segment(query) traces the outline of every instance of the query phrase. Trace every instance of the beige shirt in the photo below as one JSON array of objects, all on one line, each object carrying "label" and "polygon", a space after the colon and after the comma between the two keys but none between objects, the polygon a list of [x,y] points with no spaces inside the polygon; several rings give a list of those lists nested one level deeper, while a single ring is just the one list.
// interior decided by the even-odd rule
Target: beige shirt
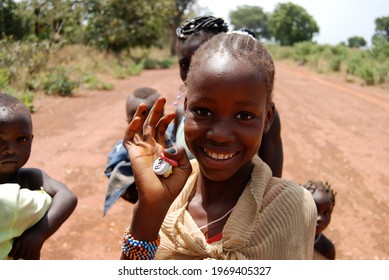
[{"label": "beige shirt", "polygon": [[205,237],[187,210],[188,199],[195,185],[196,179],[199,173],[199,167],[196,160],[192,160],[193,171],[181,193],[173,203],[165,219],[160,232],[161,236],[161,244],[156,255],[156,259],[270,259],[280,260],[289,259],[312,259],[313,253],[317,211],[311,194],[302,187],[290,181],[284,179],[273,177],[270,168],[256,155],[253,159],[254,166],[251,178],[228,219],[222,232],[222,240],[208,244]]}]

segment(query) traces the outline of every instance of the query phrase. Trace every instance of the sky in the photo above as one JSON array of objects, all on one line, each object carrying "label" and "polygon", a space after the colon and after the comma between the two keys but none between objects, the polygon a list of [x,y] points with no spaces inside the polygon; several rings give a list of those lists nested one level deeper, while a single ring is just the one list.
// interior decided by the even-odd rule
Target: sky
[{"label": "sky", "polygon": [[304,8],[314,19],[318,25],[320,30],[319,34],[312,39],[320,44],[328,44],[335,45],[341,42],[347,42],[347,39],[353,36],[362,36],[371,46],[371,38],[375,32],[375,19],[379,17],[389,16],[389,0],[286,0],[197,0],[198,5],[202,7],[207,7],[214,16],[223,18],[229,23],[229,12],[236,9],[239,6],[245,5],[262,7],[265,12],[273,12],[278,3],[282,3],[291,2]]}]

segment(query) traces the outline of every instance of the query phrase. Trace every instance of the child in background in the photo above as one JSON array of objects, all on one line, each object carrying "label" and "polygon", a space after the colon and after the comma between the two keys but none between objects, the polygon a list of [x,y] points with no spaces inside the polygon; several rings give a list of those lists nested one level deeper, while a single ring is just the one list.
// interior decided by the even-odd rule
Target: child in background
[{"label": "child in background", "polygon": [[[189,20],[181,27],[176,30],[177,40],[177,44],[176,46],[181,79],[185,84],[192,58],[195,52],[201,45],[212,37],[220,33],[224,33],[228,31],[227,25],[222,18],[218,18],[211,16],[200,16]],[[281,136],[281,126],[278,111],[275,109],[274,119],[271,128],[262,136],[262,143],[258,152],[259,157],[270,167],[275,177],[282,177],[283,156],[283,152]],[[182,145],[186,148],[189,158],[192,160],[193,156],[187,148],[184,138],[184,124],[181,116],[183,111],[181,107],[177,107],[175,123],[176,132],[174,132],[176,145]],[[183,96],[183,92],[179,92],[177,97],[178,101]],[[249,34],[254,35],[254,33]]]},{"label": "child in background", "polygon": [[62,225],[75,209],[77,202],[76,196],[63,184],[51,178],[42,170],[34,168],[22,168],[29,159],[33,137],[31,116],[27,107],[15,97],[0,92],[0,209],[0,259],[40,259],[40,251],[44,242]]},{"label": "child in background", "polygon": [[317,181],[310,181],[303,185],[307,190],[311,192],[317,208],[317,221],[315,237],[315,242],[314,246],[315,250],[314,255],[314,259],[324,260],[322,259],[335,260],[335,247],[331,240],[326,237],[322,232],[327,228],[330,222],[333,209],[335,205],[335,198],[336,194],[331,187],[327,182]]},{"label": "child in background", "polygon": [[[126,130],[123,143],[128,153],[136,180],[139,198],[133,210],[131,226],[125,231],[121,259],[312,259],[317,210],[311,195],[306,189],[290,181],[272,176],[271,170],[257,155],[262,139],[262,135],[270,129],[274,116],[274,106],[272,95],[275,70],[273,60],[261,43],[249,35],[221,33],[212,37],[198,49],[192,58],[191,65],[186,81],[185,106],[185,138],[188,148],[196,158],[189,162],[185,149],[180,145],[166,149],[157,141],[165,132],[168,125],[175,117],[174,112],[160,118],[166,99],[160,98],[145,118],[146,106],[140,105]],[[171,175],[160,176],[154,172],[156,164],[163,161],[172,163]]]},{"label": "child in background", "polygon": [[[138,198],[135,182],[132,171],[130,162],[127,156],[127,153],[122,143],[123,141],[119,140],[108,155],[108,163],[104,171],[105,175],[109,178],[108,187],[105,200],[103,215],[105,215],[110,208],[120,197],[131,203],[135,203]],[[130,123],[138,106],[142,103],[146,104],[147,108],[151,108],[160,96],[160,95],[155,89],[147,87],[144,87],[134,90],[133,94],[128,96],[125,107],[126,113],[127,123]],[[166,145],[171,145],[169,133],[167,133],[165,138],[166,142]],[[148,110],[146,110],[146,115],[148,114]]]}]

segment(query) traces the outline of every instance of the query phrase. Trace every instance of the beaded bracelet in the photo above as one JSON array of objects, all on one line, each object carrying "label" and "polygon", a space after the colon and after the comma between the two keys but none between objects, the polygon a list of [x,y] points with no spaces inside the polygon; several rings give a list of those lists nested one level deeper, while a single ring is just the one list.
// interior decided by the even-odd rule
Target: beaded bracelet
[{"label": "beaded bracelet", "polygon": [[157,239],[152,241],[144,241],[136,240],[130,233],[128,227],[123,236],[123,241],[122,250],[124,254],[127,257],[132,260],[150,260],[154,259],[157,250],[160,243],[160,236],[158,235]]}]

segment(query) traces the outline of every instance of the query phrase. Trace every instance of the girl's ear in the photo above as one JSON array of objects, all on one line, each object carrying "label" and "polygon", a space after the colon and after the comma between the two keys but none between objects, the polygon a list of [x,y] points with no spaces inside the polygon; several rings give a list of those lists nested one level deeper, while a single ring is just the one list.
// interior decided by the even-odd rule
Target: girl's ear
[{"label": "girl's ear", "polygon": [[266,115],[264,130],[263,132],[264,134],[268,132],[269,131],[274,119],[275,109],[275,107],[274,102],[269,102],[266,107],[267,110]]}]

